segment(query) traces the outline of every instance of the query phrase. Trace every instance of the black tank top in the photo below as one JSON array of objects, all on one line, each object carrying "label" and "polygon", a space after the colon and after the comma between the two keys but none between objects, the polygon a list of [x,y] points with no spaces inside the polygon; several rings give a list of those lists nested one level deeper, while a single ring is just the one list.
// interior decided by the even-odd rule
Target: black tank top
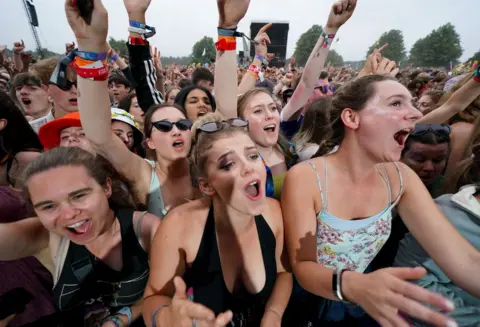
[{"label": "black tank top", "polygon": [[234,315],[230,326],[260,326],[266,304],[272,292],[276,280],[277,272],[275,253],[276,239],[268,224],[261,215],[254,218],[260,243],[266,277],[265,285],[259,293],[255,294],[248,293],[244,286],[234,294],[230,293],[225,284],[222,271],[216,236],[213,206],[209,213],[200,245],[197,255],[191,267],[186,271],[185,280],[188,288],[193,288],[193,301],[202,304],[218,314],[231,309]]},{"label": "black tank top", "polygon": [[[130,306],[143,297],[149,273],[148,255],[143,249],[139,243],[133,228],[133,210],[121,210],[115,213],[120,223],[123,268],[121,271],[115,271],[102,262],[98,260],[83,246],[70,242],[63,268],[58,281],[53,290],[55,302],[60,311],[65,311],[69,313],[62,315],[64,326],[77,326],[79,322],[85,319],[84,326],[95,326],[97,322],[126,306]],[[65,321],[65,316],[67,320],[71,320],[70,324]]]}]

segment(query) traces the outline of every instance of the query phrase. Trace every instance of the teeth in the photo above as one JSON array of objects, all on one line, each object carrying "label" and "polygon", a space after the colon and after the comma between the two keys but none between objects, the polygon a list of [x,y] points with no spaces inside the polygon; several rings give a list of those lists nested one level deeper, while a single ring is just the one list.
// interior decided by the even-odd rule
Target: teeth
[{"label": "teeth", "polygon": [[79,222],[75,224],[68,226],[68,228],[76,228],[84,224],[86,221],[83,221]]},{"label": "teeth", "polygon": [[256,182],[252,182],[248,185],[251,186],[255,186],[259,183],[255,181]]},{"label": "teeth", "polygon": [[268,125],[264,127],[264,129],[273,128],[277,127],[276,126],[275,124],[270,124],[272,125]]}]

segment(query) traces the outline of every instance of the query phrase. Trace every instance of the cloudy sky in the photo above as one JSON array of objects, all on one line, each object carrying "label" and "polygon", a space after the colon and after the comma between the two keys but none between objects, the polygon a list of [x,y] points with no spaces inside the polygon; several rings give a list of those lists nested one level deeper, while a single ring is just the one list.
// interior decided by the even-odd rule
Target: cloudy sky
[{"label": "cloudy sky", "polygon": [[[426,35],[432,30],[448,22],[452,23],[461,37],[464,53],[461,59],[466,60],[480,49],[478,14],[480,7],[480,0],[358,0],[356,12],[339,33],[340,41],[333,46],[346,60],[358,60],[363,59],[368,48],[385,31],[392,29],[403,30],[407,51],[417,39]],[[147,23],[156,27],[157,35],[150,41],[160,48],[163,56],[181,56],[190,54],[193,44],[205,35],[215,37],[218,18],[215,0],[153,0],[147,15]],[[277,21],[290,21],[290,26],[287,56],[294,52],[296,42],[299,36],[314,24],[324,25],[333,0],[251,0],[250,8],[244,20],[240,23],[239,30],[249,34],[250,20]],[[64,0],[35,0],[40,26],[40,38],[43,46],[58,52],[63,52],[65,42],[73,41],[74,37],[67,23],[63,8]],[[33,38],[26,18],[21,0],[0,0],[0,44],[7,44],[10,48],[15,40],[23,38],[29,50],[35,48]],[[127,38],[128,19],[122,0],[102,0],[109,12],[109,35],[115,38]]]}]

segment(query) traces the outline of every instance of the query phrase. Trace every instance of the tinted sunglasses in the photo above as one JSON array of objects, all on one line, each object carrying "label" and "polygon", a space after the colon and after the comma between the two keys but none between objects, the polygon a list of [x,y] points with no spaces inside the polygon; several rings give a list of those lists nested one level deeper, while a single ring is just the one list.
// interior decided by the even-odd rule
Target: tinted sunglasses
[{"label": "tinted sunglasses", "polygon": [[71,82],[70,80],[66,79],[65,81],[65,85],[60,85],[52,82],[48,82],[50,83],[48,84],[55,85],[63,91],[70,91],[74,85],[77,89],[78,89],[76,80],[75,82]]},{"label": "tinted sunglasses", "polygon": [[226,127],[234,127],[243,128],[248,126],[248,121],[245,120],[240,118],[233,118],[228,120],[220,121],[208,122],[201,125],[198,129],[196,135],[197,133],[197,136],[200,131],[207,133],[212,133],[217,132],[225,128]]},{"label": "tinted sunglasses", "polygon": [[444,134],[449,135],[451,132],[451,128],[449,125],[441,124],[416,124],[414,131],[410,134],[413,136],[420,136],[425,134],[429,132],[429,131],[440,134]]},{"label": "tinted sunglasses", "polygon": [[170,132],[173,128],[173,126],[176,126],[178,130],[182,131],[186,131],[191,129],[193,122],[187,119],[182,119],[178,121],[173,123],[169,121],[165,120],[155,121],[157,122],[152,122],[152,125],[158,130],[162,132]]}]

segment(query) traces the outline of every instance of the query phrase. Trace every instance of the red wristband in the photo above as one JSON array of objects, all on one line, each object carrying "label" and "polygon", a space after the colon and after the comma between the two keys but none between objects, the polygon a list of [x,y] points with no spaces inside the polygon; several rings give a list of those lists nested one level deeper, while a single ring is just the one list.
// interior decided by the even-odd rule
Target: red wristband
[{"label": "red wristband", "polygon": [[474,76],[473,80],[474,80],[479,83],[480,83],[480,76]]},{"label": "red wristband", "polygon": [[217,42],[215,43],[217,51],[231,51],[236,50],[236,38],[232,36],[219,36],[219,38]]},{"label": "red wristband", "polygon": [[96,81],[104,81],[108,79],[108,74],[109,70],[107,65],[104,66],[99,68],[82,68],[75,65],[75,67],[77,74],[81,77],[86,79],[90,79]]},{"label": "red wristband", "polygon": [[140,37],[129,37],[129,44],[134,45],[147,45],[148,43],[148,41]]},{"label": "red wristband", "polygon": [[257,80],[261,71],[259,67],[253,64],[249,66],[248,72],[252,74]]}]

